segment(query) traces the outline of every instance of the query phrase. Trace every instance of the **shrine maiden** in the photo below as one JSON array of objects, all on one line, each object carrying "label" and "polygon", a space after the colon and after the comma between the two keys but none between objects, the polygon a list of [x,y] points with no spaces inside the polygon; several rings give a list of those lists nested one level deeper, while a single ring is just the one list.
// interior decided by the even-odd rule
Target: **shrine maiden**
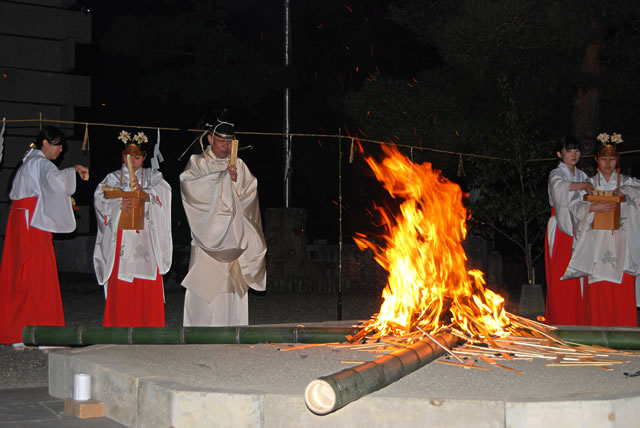
[{"label": "shrine maiden", "polygon": [[571,201],[581,197],[580,191],[592,192],[593,188],[592,184],[585,182],[588,178],[586,174],[577,167],[580,156],[580,144],[574,137],[565,137],[556,144],[556,154],[560,161],[557,167],[549,173],[548,188],[549,203],[551,207],[551,216],[548,223],[545,244],[545,269],[547,289],[545,318],[547,323],[562,325],[579,325],[584,323],[584,307],[580,279],[561,280],[571,257],[573,230],[569,208]]},{"label": "shrine maiden", "polygon": [[38,325],[65,326],[56,262],[51,233],[66,233],[74,231],[76,227],[71,196],[76,190],[76,173],[83,179],[88,179],[88,169],[80,164],[60,170],[53,162],[63,152],[64,133],[55,126],[46,126],[41,130],[16,173],[9,196],[12,201],[9,213],[0,272],[0,344],[22,344],[22,330],[25,325]]},{"label": "shrine maiden", "polygon": [[[151,168],[142,168],[146,153],[138,143],[146,142],[147,138],[142,132],[132,138],[128,132],[122,131],[119,137],[125,144],[121,169],[109,173],[94,192],[94,204],[97,218],[98,230],[93,260],[98,282],[104,286],[106,301],[103,322],[103,326],[138,326],[161,327],[165,326],[163,275],[170,269],[172,257],[171,210],[171,188],[159,171]],[[149,195],[149,201],[144,204],[144,228],[139,230],[123,230],[118,227],[122,210],[133,210],[132,199],[118,197],[110,198],[105,197],[105,189],[115,189],[127,191],[142,191]],[[129,175],[129,169],[125,167],[127,154],[130,158],[133,176]]]},{"label": "shrine maiden", "polygon": [[624,195],[626,200],[620,204],[620,227],[616,230],[597,230],[592,227],[595,212],[612,213],[617,203],[589,202],[583,201],[581,197],[572,202],[570,208],[575,230],[574,251],[564,278],[585,277],[584,290],[585,324],[603,326],[637,326],[636,297],[635,285],[636,277],[640,271],[640,180],[620,174],[617,164],[619,160],[615,145],[623,141],[619,134],[610,135],[602,133],[598,138],[602,145],[596,156],[598,168],[597,174],[589,179],[598,191],[609,191],[613,195]]}]

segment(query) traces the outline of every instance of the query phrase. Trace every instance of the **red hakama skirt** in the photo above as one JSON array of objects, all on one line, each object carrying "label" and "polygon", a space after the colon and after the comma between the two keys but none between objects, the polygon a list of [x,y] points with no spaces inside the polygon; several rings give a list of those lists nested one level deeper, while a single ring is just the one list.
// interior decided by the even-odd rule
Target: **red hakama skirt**
[{"label": "red hakama skirt", "polygon": [[605,281],[590,282],[586,281],[584,297],[585,301],[585,321],[587,325],[600,326],[628,326],[637,327],[637,317],[635,287],[635,277],[624,272],[621,284]]},{"label": "red hakama skirt", "polygon": [[0,344],[22,343],[22,330],[25,325],[65,326],[62,301],[51,232],[44,231],[29,225],[33,216],[38,197],[29,197],[12,202],[8,219],[2,259],[0,266]]},{"label": "red hakama skirt", "polygon": [[548,239],[545,239],[545,272],[547,289],[546,296],[546,308],[545,313],[546,323],[552,325],[584,325],[584,303],[581,290],[580,278],[561,280],[569,264],[572,253],[572,237],[564,233],[556,226],[552,253],[550,253]]},{"label": "red hakama skirt", "polygon": [[165,327],[164,297],[162,276],[157,272],[155,280],[150,280],[134,278],[133,282],[127,282],[118,279],[122,234],[122,230],[118,230],[114,264],[108,283],[107,296],[103,321],[103,327]]}]

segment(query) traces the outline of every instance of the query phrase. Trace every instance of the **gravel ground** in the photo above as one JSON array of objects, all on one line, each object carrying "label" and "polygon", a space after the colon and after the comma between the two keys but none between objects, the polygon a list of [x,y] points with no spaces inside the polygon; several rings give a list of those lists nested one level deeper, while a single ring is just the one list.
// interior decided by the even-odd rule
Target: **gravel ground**
[{"label": "gravel ground", "polygon": [[[335,320],[337,312],[337,296],[317,293],[303,294],[272,294],[266,293],[251,293],[249,297],[249,310],[250,324],[293,323],[315,322]],[[61,273],[60,278],[65,318],[67,326],[100,326],[104,309],[104,298],[103,289],[96,284],[95,278],[91,275]],[[0,389],[48,386],[47,352],[34,347],[28,347],[21,351],[16,351],[12,347],[0,345]],[[346,320],[367,319],[379,310],[381,302],[380,291],[368,291],[360,294],[350,293],[343,295],[342,318]],[[166,296],[165,317],[167,327],[178,327],[182,325],[184,293],[184,288],[174,283],[169,282],[165,284]]]}]

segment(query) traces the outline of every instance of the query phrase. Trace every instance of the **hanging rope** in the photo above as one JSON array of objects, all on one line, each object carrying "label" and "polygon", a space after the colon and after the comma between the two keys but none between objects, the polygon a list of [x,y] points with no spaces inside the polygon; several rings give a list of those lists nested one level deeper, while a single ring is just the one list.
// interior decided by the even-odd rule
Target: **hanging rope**
[{"label": "hanging rope", "polygon": [[[150,125],[113,124],[109,123],[60,120],[51,120],[40,117],[39,119],[30,119],[6,120],[5,122],[9,124],[24,123],[39,123],[41,128],[44,122],[63,124],[85,125],[85,136],[88,144],[88,126],[115,127],[124,128],[155,129],[165,131],[183,131],[179,128],[167,127],[161,127]],[[399,148],[407,148],[412,151],[417,150],[451,155],[459,157],[459,165],[463,157],[483,159],[509,162],[511,159],[474,153],[463,152],[406,144],[392,143]],[[339,136],[334,134],[302,133],[265,132],[247,131],[235,131],[239,135],[246,135],[287,137],[303,137],[324,138],[335,141]],[[351,142],[350,157],[349,162],[352,163],[353,159],[353,145],[355,141],[380,145],[386,145],[390,142],[365,138],[351,137]],[[191,144],[179,158],[180,159],[185,155],[193,143],[201,139],[208,131],[207,129],[196,129],[188,128],[186,132],[196,132],[200,134]],[[548,158],[540,158],[528,159],[527,162],[543,162],[556,161],[557,157],[550,157]],[[640,149],[618,152],[622,154],[640,153]],[[582,157],[590,157],[593,155],[585,155]]]}]

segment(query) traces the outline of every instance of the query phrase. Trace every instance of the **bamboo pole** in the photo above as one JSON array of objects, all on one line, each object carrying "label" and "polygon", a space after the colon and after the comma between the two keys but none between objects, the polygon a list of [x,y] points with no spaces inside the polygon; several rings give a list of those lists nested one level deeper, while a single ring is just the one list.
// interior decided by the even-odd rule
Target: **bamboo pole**
[{"label": "bamboo pole", "polygon": [[579,343],[585,345],[592,345],[621,350],[640,350],[640,328],[635,328],[581,327],[574,328],[568,327],[557,327],[559,328],[552,332],[566,342],[570,342]]},{"label": "bamboo pole", "polygon": [[[385,387],[445,354],[444,348],[431,342],[419,341],[407,347],[358,366],[345,369],[334,374],[316,379],[309,383],[305,390],[305,401],[308,408],[313,412],[319,415],[324,415],[332,412],[368,394]],[[455,347],[461,339],[445,332],[435,336],[438,341],[450,349]]]},{"label": "bamboo pole", "polygon": [[326,343],[346,341],[346,336],[355,334],[359,329],[355,327],[338,328],[316,327],[252,327],[248,326],[232,327],[68,327],[46,326],[25,326],[22,333],[23,342],[28,346],[56,345],[81,346],[99,344],[246,344],[252,344],[268,342],[275,343]]}]

